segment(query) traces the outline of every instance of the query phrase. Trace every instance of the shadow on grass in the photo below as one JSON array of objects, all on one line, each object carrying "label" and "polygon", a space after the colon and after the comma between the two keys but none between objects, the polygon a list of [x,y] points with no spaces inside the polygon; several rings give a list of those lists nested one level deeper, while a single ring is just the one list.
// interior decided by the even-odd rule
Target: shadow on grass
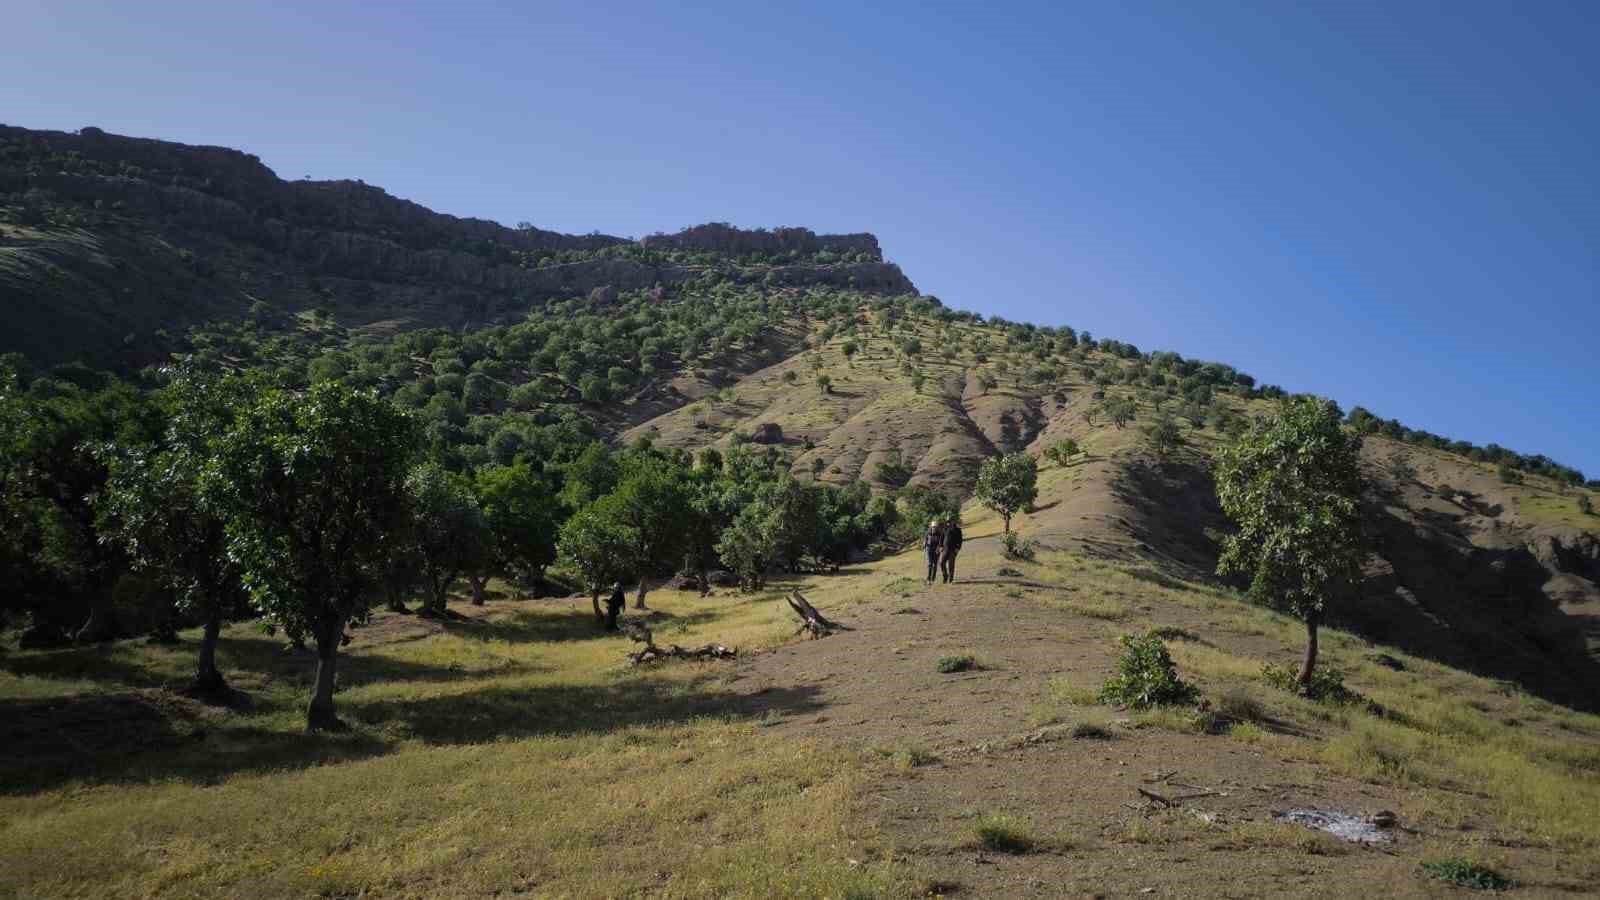
[{"label": "shadow on grass", "polygon": [[[443,746],[547,735],[601,733],[637,725],[667,724],[708,717],[729,718],[799,715],[822,708],[815,687],[782,688],[746,695],[642,676],[600,685],[487,686],[427,697],[364,701],[339,699],[339,716],[354,727],[345,733],[313,735],[264,727],[255,718],[222,714],[166,691],[144,690],[49,699],[0,701],[0,742],[8,749],[0,765],[0,795],[31,794],[68,784],[132,784],[174,781],[206,785],[236,774],[298,769],[383,756],[410,739]],[[275,698],[274,712],[299,711],[302,696]]]},{"label": "shadow on grass", "polygon": [[431,744],[462,744],[553,734],[582,734],[606,732],[632,726],[666,724],[708,717],[727,718],[800,715],[821,710],[820,690],[812,685],[769,689],[757,694],[741,694],[643,677],[603,685],[515,687],[497,686],[455,694],[413,699],[386,699],[345,707],[348,714],[366,725],[386,728]]},{"label": "shadow on grass", "polygon": [[[511,642],[563,642],[615,637],[615,633],[604,630],[586,607],[583,611],[566,614],[549,614],[520,610],[493,620],[479,619],[466,619],[447,623],[447,631],[455,636],[486,641],[495,640]],[[641,617],[636,611],[633,616],[642,619],[648,627],[670,635],[676,629],[704,624],[719,619],[720,613],[710,609],[681,614],[646,609]]]}]

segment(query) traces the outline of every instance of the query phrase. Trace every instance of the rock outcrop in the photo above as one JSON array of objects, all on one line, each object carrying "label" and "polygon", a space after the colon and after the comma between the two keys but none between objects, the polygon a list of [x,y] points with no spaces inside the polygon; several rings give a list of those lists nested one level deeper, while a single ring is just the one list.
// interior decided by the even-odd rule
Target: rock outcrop
[{"label": "rock outcrop", "polygon": [[111,135],[93,127],[69,134],[0,126],[0,319],[0,352],[18,349],[48,363],[81,355],[103,364],[133,364],[128,348],[146,347],[152,331],[185,327],[206,318],[241,314],[257,300],[288,310],[327,305],[348,325],[376,321],[457,326],[512,316],[550,298],[665,287],[707,277],[778,287],[834,286],[887,294],[916,293],[898,266],[884,262],[876,238],[869,234],[819,235],[801,227],[746,231],[715,223],[639,241],[642,251],[694,251],[714,257],[684,262],[669,252],[606,252],[630,241],[604,234],[572,235],[438,213],[359,181],[284,181],[254,156],[234,150]]}]

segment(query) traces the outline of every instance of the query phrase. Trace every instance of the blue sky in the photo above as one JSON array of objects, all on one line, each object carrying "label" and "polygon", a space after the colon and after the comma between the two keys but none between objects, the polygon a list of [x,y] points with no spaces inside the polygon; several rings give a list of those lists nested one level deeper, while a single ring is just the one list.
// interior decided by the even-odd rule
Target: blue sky
[{"label": "blue sky", "polygon": [[959,308],[1077,329],[1239,366],[1263,381],[1320,393],[1449,436],[1547,454],[1600,476],[1600,3],[1355,2],[1014,4],[611,4],[102,3],[13,0],[0,67],[0,121],[37,128],[82,128],[244,148],[286,178],[359,178],[441,211],[570,231],[638,235],[710,221],[872,232],[921,289]]}]

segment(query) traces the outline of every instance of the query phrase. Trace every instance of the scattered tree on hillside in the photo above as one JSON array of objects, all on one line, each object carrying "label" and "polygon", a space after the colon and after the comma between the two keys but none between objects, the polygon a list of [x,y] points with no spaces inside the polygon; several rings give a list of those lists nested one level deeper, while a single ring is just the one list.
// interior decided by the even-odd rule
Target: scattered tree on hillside
[{"label": "scattered tree on hillside", "polygon": [[819,373],[816,377],[815,382],[823,395],[831,394],[832,390],[832,377],[825,373]]},{"label": "scattered tree on hillside", "polygon": [[542,579],[547,566],[555,560],[557,532],[559,526],[558,505],[547,481],[524,461],[507,466],[491,466],[477,471],[474,488],[492,536],[492,557],[495,569],[508,576],[532,585]]},{"label": "scattered tree on hillside", "polygon": [[614,492],[605,498],[617,504],[618,514],[623,522],[630,526],[635,540],[633,558],[638,570],[639,579],[634,608],[645,609],[648,577],[656,570],[671,564],[679,552],[683,535],[682,522],[689,513],[689,494],[680,469],[649,454],[634,458]]},{"label": "scattered tree on hillside", "polygon": [[199,479],[208,459],[210,438],[225,431],[232,419],[233,405],[240,397],[241,379],[219,379],[179,368],[160,392],[160,403],[167,411],[169,427],[159,444],[145,447],[103,444],[95,451],[109,472],[106,486],[97,499],[98,526],[102,539],[122,542],[134,569],[148,573],[173,596],[177,611],[198,617],[204,627],[195,672],[187,689],[191,694],[215,696],[226,691],[226,682],[216,664],[216,648],[223,623],[245,612],[246,598],[238,567],[228,556],[224,519],[198,496]]},{"label": "scattered tree on hillside", "polygon": [[1003,517],[1003,531],[1009,534],[1012,517],[1018,512],[1027,509],[1037,497],[1037,465],[1034,459],[1025,453],[1016,452],[990,457],[981,465],[975,489],[975,495],[979,501]]},{"label": "scattered tree on hillside", "polygon": [[1298,682],[1308,686],[1316,664],[1318,629],[1328,608],[1355,585],[1364,553],[1358,505],[1363,486],[1359,468],[1360,436],[1343,429],[1338,409],[1328,401],[1309,397],[1284,404],[1274,417],[1257,420],[1237,443],[1220,451],[1216,473],[1217,493],[1223,510],[1240,528],[1224,538],[1218,574],[1236,573],[1250,577],[1249,594],[1253,600],[1291,612],[1305,621],[1308,643]]},{"label": "scattered tree on hillside", "polygon": [[1075,439],[1067,438],[1052,445],[1044,451],[1044,456],[1059,466],[1066,466],[1074,456],[1082,451]]},{"label": "scattered tree on hillside", "polygon": [[385,535],[403,524],[406,517],[405,479],[414,440],[414,428],[403,414],[374,395],[331,382],[315,385],[304,395],[278,389],[266,390],[240,409],[233,424],[215,442],[200,483],[201,501],[218,509],[225,519],[230,555],[239,566],[254,605],[294,638],[313,638],[319,661],[306,721],[310,730],[339,727],[333,698],[338,649],[347,639],[346,628],[367,618],[371,597],[381,585]]},{"label": "scattered tree on hillside", "polygon": [[1166,460],[1179,448],[1184,445],[1185,441],[1178,425],[1169,415],[1159,414],[1145,429],[1145,434],[1158,458]]},{"label": "scattered tree on hillside", "polygon": [[577,511],[561,528],[558,541],[558,563],[579,576],[591,596],[596,620],[603,623],[607,619],[598,602],[601,593],[632,578],[637,570],[633,560],[634,549],[639,543],[635,530],[622,519],[620,505],[615,501],[604,498]]},{"label": "scattered tree on hillside", "polygon": [[[444,617],[449,589],[462,574],[488,568],[491,559],[493,535],[467,480],[444,469],[435,462],[425,462],[412,468],[405,481],[411,534],[422,580],[428,591],[422,611],[428,615]],[[474,603],[482,604],[482,593],[475,590]]]}]

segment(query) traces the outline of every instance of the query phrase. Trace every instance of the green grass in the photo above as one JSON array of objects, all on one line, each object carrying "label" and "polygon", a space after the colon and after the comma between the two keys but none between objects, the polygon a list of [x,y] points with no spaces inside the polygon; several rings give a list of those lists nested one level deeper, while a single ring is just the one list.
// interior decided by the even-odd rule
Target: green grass
[{"label": "green grass", "polygon": [[975,670],[978,666],[976,659],[971,655],[947,655],[939,658],[935,665],[937,671],[946,674],[956,673]]},{"label": "green grass", "polygon": [[1423,862],[1421,867],[1428,877],[1448,882],[1460,887],[1478,890],[1504,890],[1511,887],[1511,882],[1493,869],[1487,868],[1462,857],[1448,857]]},{"label": "green grass", "polygon": [[[101,647],[0,655],[0,696],[9,715],[22,710],[63,727],[40,729],[31,748],[9,747],[0,780],[0,894],[39,896],[287,897],[450,893],[615,896],[661,892],[667,870],[673,895],[807,896],[906,895],[905,873],[873,850],[872,831],[856,804],[868,766],[857,752],[774,739],[756,720],[728,713],[711,664],[668,665],[643,673],[622,666],[628,640],[595,630],[586,604],[492,602],[487,619],[438,626],[408,617],[380,616],[343,657],[337,700],[348,734],[307,736],[301,729],[312,663],[244,625],[227,629],[219,660],[232,683],[254,697],[248,712],[211,711],[155,689],[187,675],[195,635],[177,649],[127,641]],[[759,595],[702,601],[688,593],[654,591],[650,603],[686,644],[714,640],[747,649],[784,642],[793,629],[776,604]],[[783,688],[772,700],[780,715],[811,708],[806,688]],[[912,747],[905,761],[925,765],[928,756]],[[862,865],[836,864],[848,854]]]},{"label": "green grass", "polygon": [[991,813],[980,817],[973,829],[978,846],[988,850],[1010,854],[1023,854],[1033,851],[1040,843],[1033,833],[1030,823],[1015,816]]}]

